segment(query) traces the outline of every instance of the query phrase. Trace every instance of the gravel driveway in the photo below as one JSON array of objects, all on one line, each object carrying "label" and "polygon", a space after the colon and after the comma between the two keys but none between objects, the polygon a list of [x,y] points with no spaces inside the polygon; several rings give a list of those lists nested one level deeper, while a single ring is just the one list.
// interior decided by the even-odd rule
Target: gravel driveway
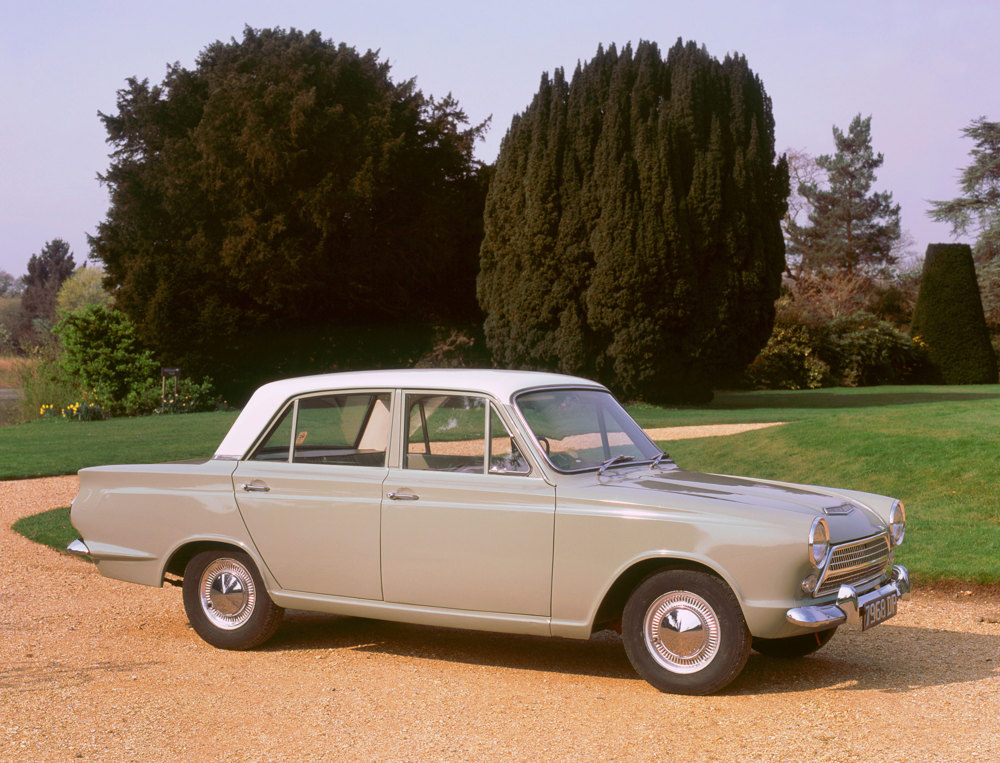
[{"label": "gravel driveway", "polygon": [[606,634],[588,642],[481,634],[292,612],[265,649],[241,653],[218,651],[201,642],[186,624],[179,588],[153,589],[102,578],[91,564],[31,543],[9,529],[15,518],[69,503],[78,489],[75,477],[0,483],[0,760],[121,759],[125,760],[430,759],[513,759],[848,760],[997,760],[1000,756],[1000,589],[917,591],[895,619],[867,633],[845,628],[817,655],[788,663],[753,654],[743,675],[720,696],[684,697],[660,694],[634,675],[617,638]]}]

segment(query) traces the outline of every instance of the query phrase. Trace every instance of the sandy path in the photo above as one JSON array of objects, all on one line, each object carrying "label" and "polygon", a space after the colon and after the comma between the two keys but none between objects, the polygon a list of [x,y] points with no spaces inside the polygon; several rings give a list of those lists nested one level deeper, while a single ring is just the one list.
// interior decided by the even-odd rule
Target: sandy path
[{"label": "sandy path", "polygon": [[32,543],[9,530],[15,518],[69,503],[76,491],[76,477],[0,483],[0,760],[101,760],[456,759],[645,759],[678,757],[683,760],[997,760],[1000,749],[1000,591],[918,591],[894,620],[865,634],[844,628],[821,653],[788,663],[753,654],[743,675],[722,695],[698,698],[662,695],[634,676],[616,637],[582,642],[474,633],[293,613],[265,649],[241,654],[216,650],[201,642],[187,626],[178,589],[143,587],[102,578],[92,565]]}]

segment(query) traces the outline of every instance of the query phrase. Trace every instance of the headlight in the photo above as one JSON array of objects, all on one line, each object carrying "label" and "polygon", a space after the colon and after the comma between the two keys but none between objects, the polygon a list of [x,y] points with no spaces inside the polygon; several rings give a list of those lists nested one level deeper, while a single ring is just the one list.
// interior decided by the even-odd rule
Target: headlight
[{"label": "headlight", "polygon": [[818,569],[821,567],[828,553],[830,538],[829,528],[825,519],[821,517],[817,517],[813,522],[809,534],[808,545],[810,562]]},{"label": "headlight", "polygon": [[899,546],[903,541],[905,534],[905,509],[904,504],[900,501],[896,501],[891,508],[889,517],[890,529],[894,545]]}]

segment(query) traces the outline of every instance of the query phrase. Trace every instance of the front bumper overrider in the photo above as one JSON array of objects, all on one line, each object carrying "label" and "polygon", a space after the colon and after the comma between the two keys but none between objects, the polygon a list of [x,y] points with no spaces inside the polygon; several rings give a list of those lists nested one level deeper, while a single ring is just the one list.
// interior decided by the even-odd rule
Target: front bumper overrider
[{"label": "front bumper overrider", "polygon": [[883,597],[895,593],[900,599],[907,600],[910,596],[911,585],[906,567],[896,564],[891,570],[889,580],[882,586],[859,596],[851,585],[842,585],[838,592],[836,601],[832,603],[793,608],[787,611],[786,618],[792,624],[813,631],[823,630],[845,624],[857,624],[860,620],[860,611],[866,605]]}]

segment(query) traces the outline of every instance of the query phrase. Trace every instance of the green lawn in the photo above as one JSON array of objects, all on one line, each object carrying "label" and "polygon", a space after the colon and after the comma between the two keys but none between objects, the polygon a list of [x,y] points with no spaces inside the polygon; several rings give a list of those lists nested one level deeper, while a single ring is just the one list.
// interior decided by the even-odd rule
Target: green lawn
[{"label": "green lawn", "polygon": [[[963,387],[886,387],[851,390],[720,393],[710,407],[667,409],[644,405],[630,406],[630,411],[644,427],[779,421],[788,425],[733,436],[662,443],[682,467],[694,470],[753,476],[870,491],[899,497],[907,504],[908,534],[899,556],[919,581],[946,580],[1000,584],[1000,498],[995,487],[1000,467],[1000,385]],[[162,461],[211,455],[234,419],[235,413],[213,413],[91,422],[44,421],[0,428],[0,478],[65,474],[93,464]]]},{"label": "green lawn", "polygon": [[[898,556],[920,580],[958,580],[981,583],[1000,583],[1000,497],[996,485],[1000,466],[1000,386],[953,388],[883,388],[792,393],[744,393],[721,396],[717,404],[696,414],[758,413],[741,420],[790,421],[788,425],[722,438],[707,438],[664,443],[681,466],[695,470],[744,475],[862,490],[899,497],[907,506],[908,534]],[[637,412],[646,427],[652,418]],[[748,408],[756,400],[761,408]],[[698,423],[715,423],[707,417]]]},{"label": "green lawn", "polygon": [[91,422],[56,420],[40,420],[29,423],[0,427],[0,480],[74,473],[85,466],[120,463],[149,463],[211,456],[236,417],[236,412],[214,412],[208,413],[123,418]]}]

